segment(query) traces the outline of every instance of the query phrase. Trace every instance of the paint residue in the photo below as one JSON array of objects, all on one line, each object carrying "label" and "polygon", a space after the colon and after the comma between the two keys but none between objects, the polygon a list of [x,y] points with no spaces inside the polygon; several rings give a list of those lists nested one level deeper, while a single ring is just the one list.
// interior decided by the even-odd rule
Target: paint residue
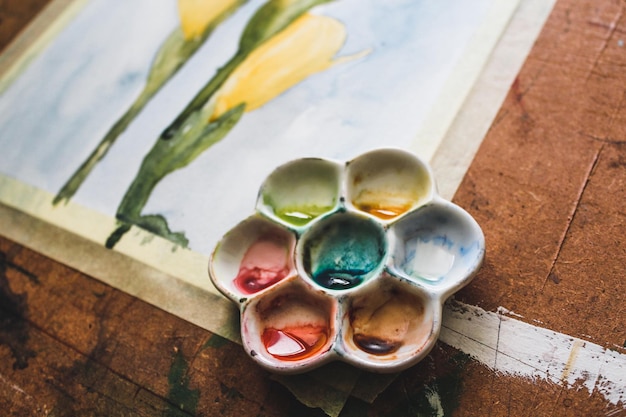
[{"label": "paint residue", "polygon": [[428,386],[427,386],[424,392],[425,397],[429,404],[433,412],[432,417],[444,417],[445,413],[441,402],[441,398],[438,392],[434,389]]},{"label": "paint residue", "polygon": [[438,239],[434,238],[424,239],[416,238],[405,241],[405,257],[400,264],[401,268],[410,276],[414,278],[421,278],[430,281],[437,281],[446,275],[454,267],[455,256],[450,249],[452,245],[448,238],[443,237]]},{"label": "paint residue", "polygon": [[367,274],[368,270],[356,269],[345,269],[332,268],[319,271],[313,276],[316,282],[324,287],[337,290],[348,289],[355,287],[362,283],[364,280],[364,276]]},{"label": "paint residue", "polygon": [[9,268],[25,276],[33,283],[39,283],[37,277],[19,266],[12,263],[3,252],[0,252],[0,307],[0,328],[3,330],[0,333],[0,346],[4,346],[8,347],[14,360],[13,365],[14,370],[24,369],[28,367],[28,361],[36,356],[36,353],[27,346],[30,338],[29,326],[25,320],[28,314],[28,297],[26,293],[22,294],[14,292],[11,288],[8,273]]},{"label": "paint residue", "polygon": [[306,297],[301,294],[302,289],[300,288],[296,291],[289,291],[266,300],[261,300],[256,309],[261,323],[261,332],[260,336],[261,342],[268,354],[283,361],[296,361],[310,358],[318,354],[328,344],[331,330],[330,319],[333,309],[331,304],[315,297]]},{"label": "paint residue", "polygon": [[384,355],[392,353],[398,350],[402,346],[403,340],[386,340],[362,334],[354,334],[353,339],[356,345],[366,352],[376,355]]},{"label": "paint residue", "polygon": [[417,200],[417,196],[401,195],[387,191],[377,190],[364,190],[352,199],[352,204],[358,209],[373,215],[381,219],[386,220],[396,217],[406,212],[411,209]]},{"label": "paint residue", "polygon": [[238,274],[234,280],[235,287],[246,294],[253,294],[266,288],[286,278],[292,269],[291,265],[292,264],[289,247],[285,241],[275,236],[264,236],[250,246],[244,255],[240,265]]},{"label": "paint residue", "polygon": [[357,347],[368,353],[376,355],[387,355],[395,352],[405,344],[412,344],[419,348],[425,341],[423,336],[428,333],[418,331],[424,320],[424,306],[419,298],[393,291],[378,291],[356,301],[350,316],[350,320],[353,333],[352,339]]},{"label": "paint residue", "polygon": [[501,373],[534,379],[539,378],[558,384],[585,387],[590,393],[598,392],[613,404],[625,403],[626,399],[626,355],[602,347],[596,344],[543,328],[473,306],[450,300],[445,306],[440,339],[445,343],[465,352],[478,361]]},{"label": "paint residue", "polygon": [[429,371],[416,378],[403,379],[402,385],[406,395],[396,404],[395,408],[388,411],[385,415],[392,417],[416,416],[423,417],[439,417],[456,415],[456,411],[459,407],[461,398],[466,390],[464,379],[468,374],[465,369],[470,357],[461,353],[451,357],[441,348],[427,357]]},{"label": "paint residue", "polygon": [[357,209],[370,214],[383,220],[389,220],[394,218],[408,211],[412,206],[412,202],[408,202],[405,204],[396,206],[388,204],[382,204],[379,202],[361,202],[355,201],[353,203]]},{"label": "paint residue", "polygon": [[333,216],[327,223],[314,231],[314,236],[307,239],[304,249],[303,263],[306,271],[316,283],[326,288],[339,290],[352,288],[362,283],[381,263],[385,252],[385,241],[381,229],[371,221],[346,215]]},{"label": "paint residue", "polygon": [[417,160],[408,154],[395,150],[383,150],[362,155],[352,161],[348,168],[348,174],[349,178],[347,194],[351,203],[356,209],[370,214],[382,220],[390,220],[402,215],[423,202],[431,193],[432,188],[431,179],[427,169]]},{"label": "paint residue", "polygon": [[273,356],[282,360],[301,360],[315,355],[326,343],[328,339],[328,328],[324,326],[305,325],[297,327],[289,327],[282,329],[266,328],[262,335],[262,341],[268,352]]},{"label": "paint residue", "polygon": [[196,410],[200,394],[200,390],[190,388],[189,365],[180,349],[175,348],[173,360],[168,375],[168,384],[169,386],[168,399],[173,405],[165,411],[165,417],[175,416],[179,416],[182,411],[195,415]]},{"label": "paint residue", "polygon": [[261,188],[261,198],[257,205],[263,212],[269,212],[270,217],[276,217],[291,226],[301,227],[309,224],[312,220],[331,212],[335,209],[339,196],[340,174],[338,165],[326,160],[314,158],[303,158],[291,162],[276,169],[268,178]]}]

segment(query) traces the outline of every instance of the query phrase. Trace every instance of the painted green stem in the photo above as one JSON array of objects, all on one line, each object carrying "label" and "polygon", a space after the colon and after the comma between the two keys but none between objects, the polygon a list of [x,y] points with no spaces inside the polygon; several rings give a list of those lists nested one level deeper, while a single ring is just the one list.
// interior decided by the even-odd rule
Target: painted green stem
[{"label": "painted green stem", "polygon": [[202,35],[192,39],[185,39],[181,27],[175,29],[164,42],[157,53],[152,64],[145,86],[134,102],[109,130],[97,146],[63,186],[53,200],[53,205],[69,200],[77,191],[96,165],[102,160],[119,137],[153,97],[179,70],[204,43],[218,25],[248,0],[239,0],[207,26]]},{"label": "painted green stem", "polygon": [[90,173],[97,164],[106,154],[118,137],[127,127],[141,110],[149,99],[149,97],[143,94],[139,97],[143,100],[137,100],[119,120],[112,127],[98,145],[81,165],[63,186],[53,200],[54,206],[62,201],[68,201],[77,191]]},{"label": "painted green stem", "polygon": [[165,218],[160,215],[140,215],[143,209],[147,203],[154,188],[164,177],[176,170],[188,165],[207,149],[225,137],[241,118],[245,108],[242,104],[224,114],[217,120],[211,123],[206,123],[208,109],[200,113],[190,129],[185,131],[170,139],[158,139],[153,147],[145,157],[135,178],[126,192],[118,208],[116,216],[121,223],[119,227],[112,233],[106,243],[107,247],[112,248],[130,228],[131,223],[182,246],[187,246],[188,242],[183,233],[171,232]]},{"label": "painted green stem", "polygon": [[231,74],[246,57],[237,53],[223,66],[219,68],[215,75],[193,99],[171,125],[166,128],[161,135],[160,139],[166,140],[176,135],[178,131],[189,125],[189,120],[193,118],[194,114],[199,111],[206,103],[217,91]]}]

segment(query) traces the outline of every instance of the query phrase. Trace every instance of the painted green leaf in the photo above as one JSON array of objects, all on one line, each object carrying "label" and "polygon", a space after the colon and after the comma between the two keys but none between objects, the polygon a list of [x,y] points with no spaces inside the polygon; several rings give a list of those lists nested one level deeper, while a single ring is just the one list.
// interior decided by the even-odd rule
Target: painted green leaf
[{"label": "painted green leaf", "polygon": [[112,234],[107,241],[106,246],[112,248],[126,232],[130,230],[129,225],[133,224],[185,247],[189,243],[183,233],[175,233],[170,230],[164,217],[160,215],[140,215],[156,185],[166,176],[176,170],[185,167],[211,146],[224,138],[240,119],[246,106],[242,104],[229,111],[212,123],[208,123],[206,114],[210,109],[196,114],[183,131],[179,131],[176,136],[168,139],[159,139],[145,157],[135,178],[125,194],[117,212],[117,219],[123,223]]}]

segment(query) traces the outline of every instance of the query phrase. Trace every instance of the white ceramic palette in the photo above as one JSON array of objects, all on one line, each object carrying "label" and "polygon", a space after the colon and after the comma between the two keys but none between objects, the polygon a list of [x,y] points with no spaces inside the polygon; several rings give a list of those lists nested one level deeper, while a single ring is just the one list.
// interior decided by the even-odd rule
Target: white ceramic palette
[{"label": "white ceramic palette", "polygon": [[298,374],[334,360],[342,360],[358,367],[377,372],[395,372],[414,365],[431,350],[440,332],[442,305],[450,295],[468,283],[481,266],[485,251],[484,236],[478,224],[465,210],[438,196],[432,172],[428,166],[412,154],[396,149],[382,149],[366,153],[346,163],[310,158],[295,160],[277,168],[266,180],[260,190],[254,214],[236,226],[221,239],[210,259],[209,275],[216,287],[240,307],[242,344],[250,356],[262,366],[274,372]]}]

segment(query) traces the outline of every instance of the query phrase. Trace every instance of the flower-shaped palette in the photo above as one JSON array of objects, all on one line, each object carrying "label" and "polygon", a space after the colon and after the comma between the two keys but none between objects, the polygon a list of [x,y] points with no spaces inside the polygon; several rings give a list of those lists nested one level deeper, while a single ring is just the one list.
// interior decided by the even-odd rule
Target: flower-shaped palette
[{"label": "flower-shaped palette", "polygon": [[364,154],[346,163],[310,158],[295,160],[279,167],[266,179],[259,192],[255,214],[237,225],[221,239],[210,259],[209,274],[216,287],[240,307],[242,343],[248,354],[262,366],[274,372],[300,373],[337,359],[371,371],[395,372],[413,365],[427,355],[439,335],[443,303],[453,293],[468,283],[480,267],[484,256],[484,236],[478,224],[465,210],[438,196],[430,168],[412,154],[397,149],[381,149]]}]

